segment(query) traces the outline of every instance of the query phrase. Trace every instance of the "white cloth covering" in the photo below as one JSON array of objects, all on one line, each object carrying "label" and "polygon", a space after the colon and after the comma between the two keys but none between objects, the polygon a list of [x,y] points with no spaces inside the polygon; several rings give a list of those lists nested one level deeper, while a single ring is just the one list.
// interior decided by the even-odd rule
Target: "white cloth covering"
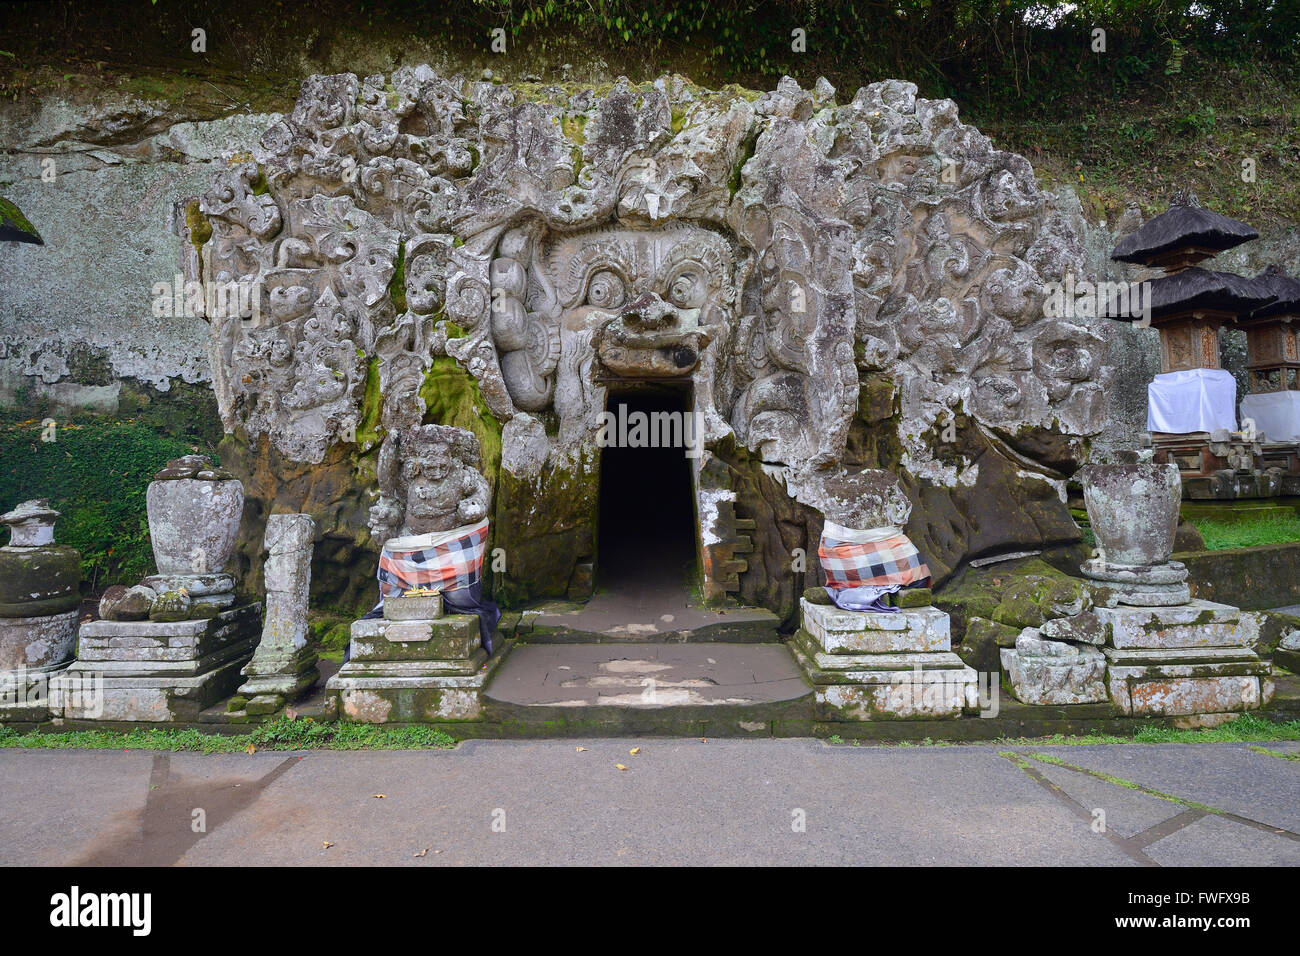
[{"label": "white cloth covering", "polygon": [[1236,430],[1236,381],[1230,372],[1220,369],[1192,369],[1158,374],[1148,386],[1148,408],[1147,427],[1149,431],[1176,434],[1196,432],[1212,432],[1217,429]]},{"label": "white cloth covering", "polygon": [[1300,441],[1300,392],[1293,390],[1250,394],[1243,397],[1241,404],[1241,416],[1244,428],[1247,419],[1253,420],[1256,432],[1271,442],[1285,442]]}]

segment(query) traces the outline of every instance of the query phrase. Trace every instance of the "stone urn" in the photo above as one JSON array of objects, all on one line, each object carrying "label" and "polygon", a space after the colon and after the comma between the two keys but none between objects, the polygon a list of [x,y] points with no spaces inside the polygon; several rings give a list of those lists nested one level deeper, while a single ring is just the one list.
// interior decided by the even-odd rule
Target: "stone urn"
[{"label": "stone urn", "polygon": [[148,523],[155,562],[159,575],[209,575],[219,573],[231,556],[241,521],[244,500],[243,485],[229,473],[213,466],[208,457],[193,455],[170,461],[148,486],[146,496]]},{"label": "stone urn", "polygon": [[1159,464],[1151,461],[1138,461],[1129,463],[1085,465],[1080,473],[1085,502],[1097,547],[1105,564],[1110,566],[1149,567],[1167,564],[1173,549],[1181,502],[1181,480],[1177,466],[1172,463]]},{"label": "stone urn", "polygon": [[26,501],[0,518],[10,529],[11,541],[0,550],[0,617],[30,617],[65,613],[79,607],[80,555],[76,549],[54,543],[53,527],[60,513],[49,508],[47,499]]},{"label": "stone urn", "polygon": [[[76,549],[54,543],[53,528],[58,515],[43,499],[24,502],[0,518],[10,529],[11,541],[0,550],[0,675],[23,671],[42,672],[60,669],[71,659],[76,636],[77,609],[80,603],[80,555]],[[0,717],[28,717],[0,702]]]}]

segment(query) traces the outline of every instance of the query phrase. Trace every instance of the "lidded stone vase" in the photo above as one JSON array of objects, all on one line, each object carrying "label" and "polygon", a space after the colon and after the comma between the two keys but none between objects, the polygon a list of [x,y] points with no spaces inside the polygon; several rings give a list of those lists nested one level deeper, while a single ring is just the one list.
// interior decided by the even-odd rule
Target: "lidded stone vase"
[{"label": "lidded stone vase", "polygon": [[243,484],[223,469],[215,468],[206,456],[192,455],[170,461],[148,486],[146,496],[149,531],[157,570],[160,575],[205,575],[220,572],[231,556],[241,521],[244,499]]},{"label": "lidded stone vase", "polygon": [[10,542],[0,549],[0,617],[7,618],[53,615],[75,610],[80,603],[79,586],[81,577],[79,552],[70,546],[55,544],[53,530],[59,512],[49,508],[47,499],[25,501],[0,518],[10,529]]}]

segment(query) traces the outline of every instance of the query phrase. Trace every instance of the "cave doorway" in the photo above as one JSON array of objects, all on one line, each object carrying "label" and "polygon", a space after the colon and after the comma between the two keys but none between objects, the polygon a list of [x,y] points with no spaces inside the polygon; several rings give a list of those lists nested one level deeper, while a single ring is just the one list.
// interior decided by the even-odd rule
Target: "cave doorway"
[{"label": "cave doorway", "polygon": [[600,476],[596,588],[627,594],[696,592],[698,584],[695,507],[691,465],[686,443],[693,434],[690,386],[659,385],[608,391]]}]

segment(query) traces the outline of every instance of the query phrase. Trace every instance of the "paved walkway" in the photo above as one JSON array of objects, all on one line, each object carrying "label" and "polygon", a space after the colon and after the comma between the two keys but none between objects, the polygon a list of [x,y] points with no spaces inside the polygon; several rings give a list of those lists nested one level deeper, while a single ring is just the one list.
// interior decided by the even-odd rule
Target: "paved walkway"
[{"label": "paved walkway", "polygon": [[470,741],[453,751],[261,753],[208,755],[141,752],[0,750],[0,862],[7,864],[365,864],[426,866],[456,864],[1089,864],[1115,866],[1195,864],[1300,865],[1300,743],[1041,747],[856,747],[809,740],[640,740]]}]

